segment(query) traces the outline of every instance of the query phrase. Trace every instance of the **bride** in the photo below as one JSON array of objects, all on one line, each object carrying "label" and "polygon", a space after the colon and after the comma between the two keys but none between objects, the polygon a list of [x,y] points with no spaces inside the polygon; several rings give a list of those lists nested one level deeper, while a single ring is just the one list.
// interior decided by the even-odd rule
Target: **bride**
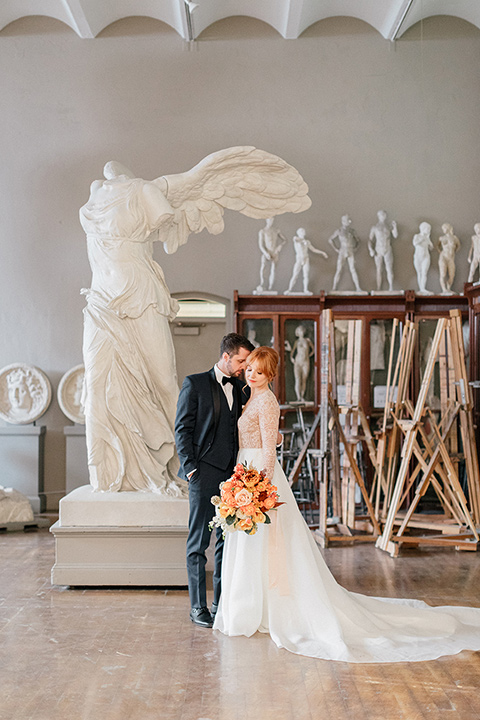
[{"label": "bride", "polygon": [[279,417],[279,404],[268,386],[276,374],[279,356],[276,351],[268,347],[258,347],[247,358],[246,380],[252,392],[239,421],[239,461],[263,470],[276,486],[283,505],[270,514],[272,522],[268,525],[259,525],[255,536],[239,531],[227,534],[222,564],[222,595],[213,628],[229,636],[243,635],[250,637],[257,631],[269,634],[277,646],[301,655],[347,662],[398,662],[428,660],[457,653],[464,649],[480,650],[480,609],[464,607],[431,607],[422,601],[405,599],[375,598],[347,591],[337,583],[327,567],[308,527],[302,517],[281,467],[276,459],[276,445]]}]

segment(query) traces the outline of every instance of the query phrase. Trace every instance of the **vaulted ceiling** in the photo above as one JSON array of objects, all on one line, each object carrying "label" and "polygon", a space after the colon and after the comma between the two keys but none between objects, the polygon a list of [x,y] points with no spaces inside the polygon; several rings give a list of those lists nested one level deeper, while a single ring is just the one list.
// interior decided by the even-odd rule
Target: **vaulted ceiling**
[{"label": "vaulted ceiling", "polygon": [[118,20],[133,16],[146,16],[162,21],[176,30],[181,37],[188,41],[198,38],[205,29],[217,21],[232,16],[246,16],[261,20],[275,28],[280,35],[287,39],[296,39],[312,24],[327,18],[345,16],[358,18],[370,24],[386,39],[393,40],[400,38],[407,29],[424,18],[435,15],[450,15],[461,18],[480,28],[480,0],[195,0],[91,0],[0,0],[0,30],[14,21],[27,16],[46,16],[58,19],[68,25],[82,38],[94,38],[109,25]]}]

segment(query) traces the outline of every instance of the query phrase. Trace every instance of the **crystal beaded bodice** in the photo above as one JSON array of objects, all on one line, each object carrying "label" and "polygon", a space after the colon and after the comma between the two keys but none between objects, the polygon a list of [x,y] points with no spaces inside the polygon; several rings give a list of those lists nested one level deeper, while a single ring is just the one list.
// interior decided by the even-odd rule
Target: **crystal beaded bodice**
[{"label": "crystal beaded bodice", "polygon": [[268,389],[249,400],[238,422],[239,436],[239,447],[247,449],[263,449],[264,467],[256,469],[265,470],[267,477],[272,478],[276,457],[276,448],[280,409],[275,395]]}]

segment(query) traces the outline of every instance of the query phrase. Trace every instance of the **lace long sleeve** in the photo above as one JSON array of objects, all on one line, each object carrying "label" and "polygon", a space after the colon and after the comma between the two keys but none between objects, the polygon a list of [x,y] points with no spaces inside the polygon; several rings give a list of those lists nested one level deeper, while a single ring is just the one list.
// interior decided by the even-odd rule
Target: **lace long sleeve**
[{"label": "lace long sleeve", "polygon": [[277,401],[274,395],[269,392],[264,394],[261,405],[259,409],[259,423],[264,461],[264,467],[267,477],[271,479],[273,475],[276,457],[276,446],[279,423],[280,409]]}]

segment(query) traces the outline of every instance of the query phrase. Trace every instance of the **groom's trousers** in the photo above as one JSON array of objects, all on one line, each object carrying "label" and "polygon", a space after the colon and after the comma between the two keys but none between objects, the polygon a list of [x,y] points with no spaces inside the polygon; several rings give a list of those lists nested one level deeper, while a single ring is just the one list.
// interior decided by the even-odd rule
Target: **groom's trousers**
[{"label": "groom's trousers", "polygon": [[[207,607],[206,590],[206,550],[209,546],[212,534],[208,526],[215,514],[215,508],[211,501],[211,497],[219,494],[219,484],[231,476],[233,468],[233,458],[230,466],[227,470],[222,470],[200,460],[196,471],[189,481],[189,533],[187,541],[186,553],[188,580],[191,608]],[[213,602],[218,605],[221,592],[221,566],[224,542],[221,529],[217,527],[214,560],[213,589]]]}]

